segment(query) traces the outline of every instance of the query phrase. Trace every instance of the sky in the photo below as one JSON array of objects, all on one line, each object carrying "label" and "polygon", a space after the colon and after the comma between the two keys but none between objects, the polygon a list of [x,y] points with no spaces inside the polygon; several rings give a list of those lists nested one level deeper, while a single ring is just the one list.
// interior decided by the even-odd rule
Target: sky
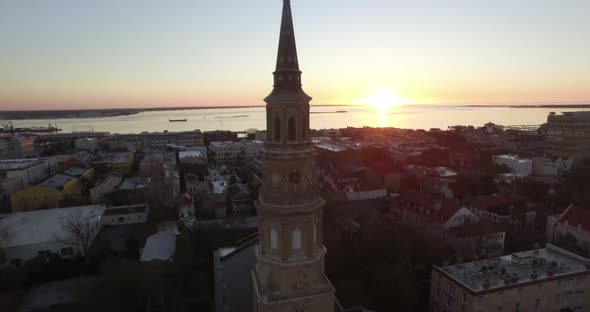
[{"label": "sky", "polygon": [[[397,103],[414,104],[507,104],[590,103],[590,1],[581,0],[291,0],[304,90],[314,98],[311,104],[361,104],[376,98],[386,98]],[[24,110],[190,106],[263,105],[262,99],[271,91],[279,31],[282,0],[124,0],[81,1],[77,0],[0,0],[0,110]]]}]

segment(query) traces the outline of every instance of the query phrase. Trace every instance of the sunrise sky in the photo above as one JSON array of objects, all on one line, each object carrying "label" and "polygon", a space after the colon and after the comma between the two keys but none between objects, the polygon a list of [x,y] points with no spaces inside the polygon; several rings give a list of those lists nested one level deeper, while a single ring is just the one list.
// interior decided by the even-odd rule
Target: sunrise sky
[{"label": "sunrise sky", "polygon": [[[384,93],[405,103],[511,104],[564,103],[590,103],[590,1],[532,0],[292,0],[296,34],[305,91],[315,98],[312,104],[359,104]],[[0,110],[175,106],[262,105],[262,99],[271,90],[278,38],[282,1],[278,0],[152,0],[109,0],[91,1],[69,0],[0,0]]]}]

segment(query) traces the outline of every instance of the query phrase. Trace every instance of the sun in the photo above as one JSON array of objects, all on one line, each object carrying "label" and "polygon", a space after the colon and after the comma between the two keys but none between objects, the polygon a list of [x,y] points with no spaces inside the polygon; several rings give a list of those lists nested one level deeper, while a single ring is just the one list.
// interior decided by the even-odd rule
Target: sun
[{"label": "sun", "polygon": [[366,103],[374,106],[379,109],[386,109],[395,106],[402,105],[411,103],[408,100],[401,97],[393,94],[393,93],[386,90],[382,90],[377,92],[372,96],[365,101]]}]

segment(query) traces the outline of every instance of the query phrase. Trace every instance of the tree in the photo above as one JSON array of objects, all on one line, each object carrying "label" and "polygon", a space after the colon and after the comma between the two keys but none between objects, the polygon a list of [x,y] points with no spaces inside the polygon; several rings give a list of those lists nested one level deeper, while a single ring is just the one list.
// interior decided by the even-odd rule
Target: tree
[{"label": "tree", "polygon": [[86,218],[79,214],[73,213],[64,220],[62,224],[62,234],[56,234],[56,239],[57,241],[67,245],[71,245],[80,247],[83,257],[88,261],[88,251],[93,240],[97,233],[97,221],[94,217]]}]

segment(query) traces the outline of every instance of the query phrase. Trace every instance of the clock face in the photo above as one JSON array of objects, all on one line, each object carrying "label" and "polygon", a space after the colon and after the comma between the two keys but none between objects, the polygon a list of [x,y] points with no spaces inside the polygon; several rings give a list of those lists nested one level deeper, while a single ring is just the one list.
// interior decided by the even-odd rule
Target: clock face
[{"label": "clock face", "polygon": [[301,177],[300,175],[297,171],[293,171],[289,176],[289,181],[290,183],[295,185],[297,184],[301,181]]}]

